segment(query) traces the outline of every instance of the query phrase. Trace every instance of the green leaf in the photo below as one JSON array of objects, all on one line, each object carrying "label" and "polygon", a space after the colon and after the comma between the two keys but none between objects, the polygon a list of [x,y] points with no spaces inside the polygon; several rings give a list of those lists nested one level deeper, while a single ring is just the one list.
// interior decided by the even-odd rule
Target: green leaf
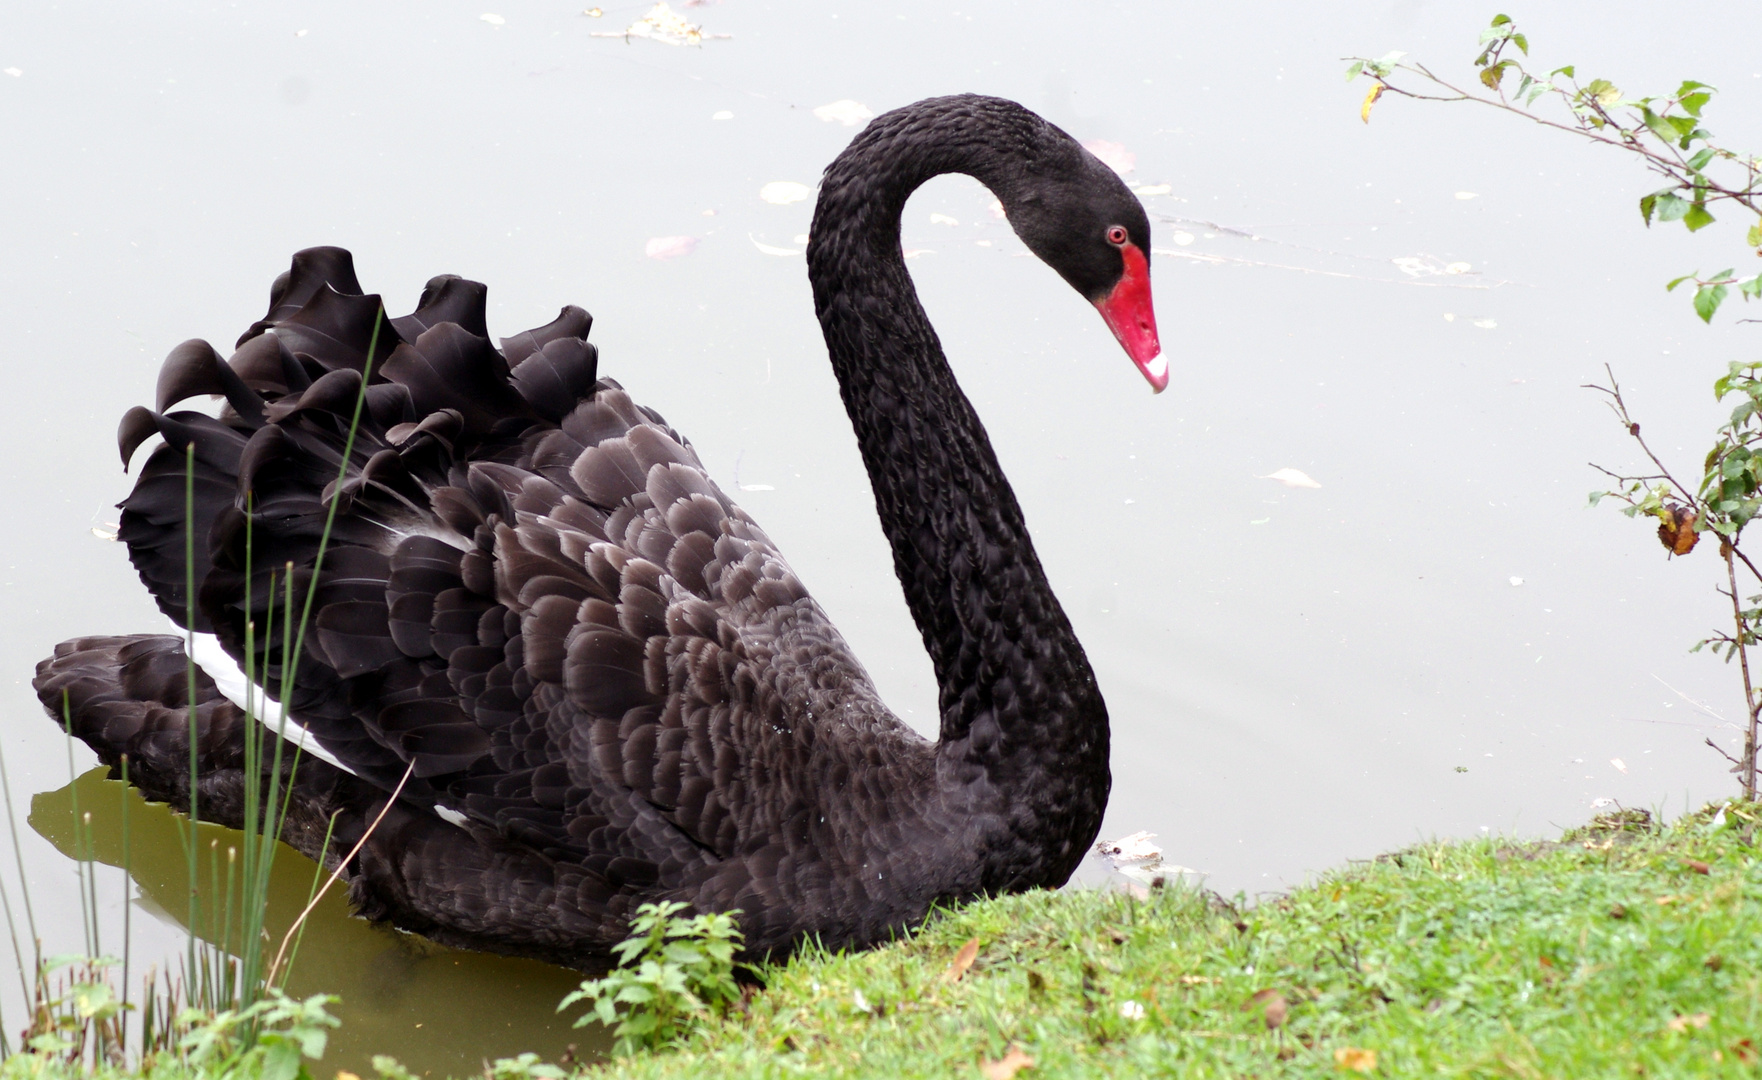
[{"label": "green leaf", "polygon": [[1348,67],[1345,78],[1347,82],[1351,82],[1363,72],[1365,64],[1361,59]]},{"label": "green leaf", "polygon": [[1754,275],[1738,283],[1741,294],[1747,299],[1762,299],[1762,275]]},{"label": "green leaf", "polygon": [[1711,97],[1709,93],[1693,93],[1680,99],[1679,104],[1686,112],[1695,117],[1700,117],[1702,109]]},{"label": "green leaf", "polygon": [[1507,25],[1512,23],[1512,19],[1508,16],[1504,14],[1496,14],[1489,25],[1492,27],[1497,27]]},{"label": "green leaf", "polygon": [[1695,201],[1684,216],[1683,221],[1688,230],[1693,232],[1713,223],[1715,219],[1706,209],[1705,204],[1700,201]]},{"label": "green leaf", "polygon": [[1526,36],[1520,33],[1514,32],[1509,39],[1527,56],[1528,54],[1528,45]]},{"label": "green leaf", "polygon": [[1698,173],[1706,167],[1716,155],[1716,149],[1706,147],[1694,154],[1686,164],[1689,169]]},{"label": "green leaf", "polygon": [[1723,284],[1704,285],[1697,289],[1693,301],[1695,311],[1706,323],[1710,323],[1712,317],[1727,295],[1727,286]]},{"label": "green leaf", "polygon": [[1549,78],[1561,75],[1571,78],[1575,78],[1575,65],[1565,65],[1550,72]]},{"label": "green leaf", "polygon": [[1514,61],[1503,60],[1484,69],[1479,76],[1481,82],[1490,89],[1498,90],[1506,69],[1514,65]]},{"label": "green leaf", "polygon": [[1678,286],[1687,281],[1698,279],[1698,269],[1697,271],[1683,275],[1669,282],[1666,287],[1668,292],[1674,291]]},{"label": "green leaf", "polygon": [[1667,222],[1681,220],[1689,213],[1691,205],[1688,201],[1670,191],[1658,192],[1656,197],[1657,217],[1658,222]]},{"label": "green leaf", "polygon": [[1604,108],[1608,108],[1618,104],[1621,99],[1621,90],[1606,79],[1593,79],[1585,89],[1585,94],[1593,101]]},{"label": "green leaf", "polygon": [[1657,137],[1666,142],[1673,142],[1681,136],[1675,127],[1648,107],[1643,107],[1641,111],[1642,123]]},{"label": "green leaf", "polygon": [[1657,192],[1642,197],[1639,201],[1639,207],[1644,223],[1648,228],[1651,222],[1658,196]]},{"label": "green leaf", "polygon": [[1746,233],[1746,242],[1749,246],[1762,248],[1762,220],[1751,226]]}]

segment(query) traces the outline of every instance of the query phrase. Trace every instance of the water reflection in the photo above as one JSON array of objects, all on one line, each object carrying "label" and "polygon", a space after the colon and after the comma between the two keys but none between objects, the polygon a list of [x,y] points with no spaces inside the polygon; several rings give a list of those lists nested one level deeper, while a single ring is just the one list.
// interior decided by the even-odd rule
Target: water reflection
[{"label": "water reflection", "polygon": [[[574,1043],[581,1059],[602,1055],[611,1043],[599,1027],[577,1031],[554,1010],[558,1000],[578,983],[581,975],[528,960],[503,958],[457,950],[352,917],[339,886],[321,900],[308,921],[287,986],[293,996],[332,992],[343,1000],[335,1011],[342,1021],[317,1073],[346,1069],[371,1075],[370,1058],[375,1053],[393,1053],[418,1075],[440,1077],[476,1074],[485,1060],[531,1050],[554,1062]],[[112,781],[103,768],[90,770],[70,785],[33,797],[29,821],[33,829],[70,857],[85,849],[104,865],[124,866],[123,799],[128,799],[128,864],[140,909],[187,929],[189,880],[184,853],[186,818]],[[310,860],[283,844],[273,865],[264,924],[269,942],[278,944],[308,900],[317,868]],[[198,848],[224,867],[226,848],[242,844],[243,833],[205,823],[199,827]],[[101,927],[107,952],[119,952],[121,925]],[[76,837],[75,821],[89,814],[91,835]],[[224,898],[224,870],[206,900]],[[131,976],[136,988],[146,965],[137,960]]]}]

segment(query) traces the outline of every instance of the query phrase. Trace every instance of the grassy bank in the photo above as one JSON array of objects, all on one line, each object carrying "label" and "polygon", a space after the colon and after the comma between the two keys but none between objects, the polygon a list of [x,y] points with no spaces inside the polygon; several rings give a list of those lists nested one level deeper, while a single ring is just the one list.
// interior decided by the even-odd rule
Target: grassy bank
[{"label": "grassy bank", "polygon": [[[978,904],[934,921],[910,943],[851,957],[806,957],[777,972],[744,1015],[701,1032],[682,1053],[625,1059],[604,1070],[611,1077],[977,1076],[1017,1047],[1036,1064],[1020,1076],[1308,1076],[1362,1072],[1380,1076],[1750,1076],[1762,1071],[1762,871],[1752,847],[1754,806],[1715,822],[1705,813],[1656,830],[1640,815],[1614,815],[1553,843],[1517,844],[1494,840],[1426,845],[1327,875],[1288,897],[1244,910],[1187,890],[1161,890],[1139,900],[1118,892],[1037,893]],[[947,977],[964,943],[978,940],[974,964],[957,982]]]},{"label": "grassy bank", "polygon": [[[959,1076],[1060,1076],[1693,1076],[1762,1074],[1762,874],[1753,840],[1762,807],[1732,808],[1722,815],[1702,813],[1658,829],[1640,814],[1610,815],[1553,843],[1474,841],[1429,844],[1331,873],[1283,898],[1243,908],[1191,890],[1039,893],[980,903],[935,919],[909,941],[854,956],[807,956],[767,973],[768,988],[747,1001],[745,1012],[698,1031],[679,1052],[629,1057],[590,1072],[594,1077]],[[20,1056],[5,1064],[5,1077],[50,1075],[43,1062]],[[334,1072],[314,1061],[315,1077]]]}]

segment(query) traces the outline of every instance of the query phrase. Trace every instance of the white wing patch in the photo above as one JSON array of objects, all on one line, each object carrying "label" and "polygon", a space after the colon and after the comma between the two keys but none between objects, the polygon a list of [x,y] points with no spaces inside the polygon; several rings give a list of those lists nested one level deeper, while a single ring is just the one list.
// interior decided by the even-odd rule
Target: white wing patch
[{"label": "white wing patch", "polygon": [[[221,694],[242,709],[247,709],[246,694],[248,681],[241,667],[223,648],[214,634],[195,633],[191,655],[197,666],[213,680]],[[286,718],[285,738],[302,748],[302,752],[324,761],[352,775],[359,775],[318,744],[317,740],[308,733],[296,717],[290,714]],[[268,707],[278,703],[258,684],[253,695],[254,712],[263,726],[273,734],[277,727],[265,721],[273,711]],[[182,637],[187,632],[174,625],[174,632]],[[463,817],[454,824],[464,824]],[[278,714],[275,718],[279,725],[280,718]]]}]

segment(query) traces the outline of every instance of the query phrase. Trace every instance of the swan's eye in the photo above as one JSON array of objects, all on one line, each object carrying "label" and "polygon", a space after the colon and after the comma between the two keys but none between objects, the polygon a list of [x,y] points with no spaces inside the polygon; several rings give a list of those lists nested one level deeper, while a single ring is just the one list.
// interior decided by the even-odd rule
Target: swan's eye
[{"label": "swan's eye", "polygon": [[1115,246],[1124,246],[1128,240],[1128,234],[1126,228],[1116,225],[1111,227],[1107,230],[1106,237],[1109,243]]}]

